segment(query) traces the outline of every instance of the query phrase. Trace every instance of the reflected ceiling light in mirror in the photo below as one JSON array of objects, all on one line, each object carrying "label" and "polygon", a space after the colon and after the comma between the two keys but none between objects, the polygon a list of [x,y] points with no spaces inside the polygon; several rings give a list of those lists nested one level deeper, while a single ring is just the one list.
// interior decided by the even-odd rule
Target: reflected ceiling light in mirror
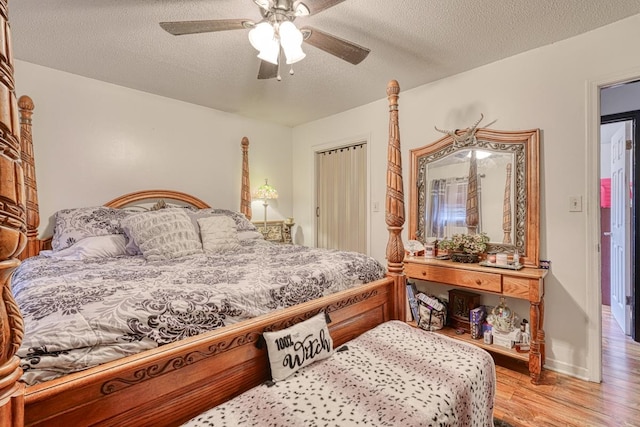
[{"label": "reflected ceiling light in mirror", "polygon": [[[476,159],[481,160],[489,157],[493,154],[491,152],[482,150],[475,150],[476,158]],[[470,158],[471,156],[471,152],[470,150],[468,154],[466,157]]]}]

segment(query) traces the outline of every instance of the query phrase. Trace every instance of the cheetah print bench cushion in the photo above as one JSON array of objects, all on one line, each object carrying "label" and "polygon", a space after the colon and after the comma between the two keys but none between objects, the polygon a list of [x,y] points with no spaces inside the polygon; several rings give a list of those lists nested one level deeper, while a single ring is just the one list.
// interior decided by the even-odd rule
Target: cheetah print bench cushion
[{"label": "cheetah print bench cushion", "polygon": [[334,352],[333,356],[305,367],[287,379],[272,386],[261,385],[192,419],[186,426],[403,426],[493,426],[493,409],[495,389],[495,365],[490,355],[482,349],[444,336],[414,328],[400,321],[391,321],[380,325],[348,343],[347,350]]}]

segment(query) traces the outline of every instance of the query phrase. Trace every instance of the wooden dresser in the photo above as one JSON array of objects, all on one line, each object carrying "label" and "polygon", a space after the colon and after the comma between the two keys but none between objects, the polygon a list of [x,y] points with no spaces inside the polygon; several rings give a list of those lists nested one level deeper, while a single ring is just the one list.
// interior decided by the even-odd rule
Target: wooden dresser
[{"label": "wooden dresser", "polygon": [[490,267],[484,267],[477,264],[456,263],[446,260],[439,260],[407,256],[404,261],[404,271],[408,278],[451,285],[468,290],[490,293],[512,298],[528,300],[530,305],[529,318],[531,333],[531,345],[529,353],[521,353],[496,345],[486,344],[481,340],[471,339],[469,335],[457,335],[451,330],[442,330],[447,334],[504,355],[528,361],[530,375],[534,384],[538,384],[543,366],[545,362],[545,337],[543,325],[544,315],[544,280],[547,270],[535,268],[525,268],[518,270],[513,270]]}]

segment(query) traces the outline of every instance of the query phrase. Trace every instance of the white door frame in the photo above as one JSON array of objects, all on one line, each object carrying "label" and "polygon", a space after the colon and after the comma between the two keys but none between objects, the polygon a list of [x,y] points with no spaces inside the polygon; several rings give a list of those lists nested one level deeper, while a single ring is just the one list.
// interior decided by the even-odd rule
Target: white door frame
[{"label": "white door frame", "polygon": [[586,237],[587,247],[585,264],[586,268],[586,282],[587,336],[588,340],[587,349],[587,369],[590,381],[601,382],[602,378],[602,332],[601,299],[601,284],[600,275],[601,263],[599,246],[601,233],[599,208],[600,192],[599,180],[600,174],[599,166],[600,158],[600,89],[616,84],[630,82],[640,78],[640,68],[630,70],[587,81],[586,86],[586,158],[587,206]]}]

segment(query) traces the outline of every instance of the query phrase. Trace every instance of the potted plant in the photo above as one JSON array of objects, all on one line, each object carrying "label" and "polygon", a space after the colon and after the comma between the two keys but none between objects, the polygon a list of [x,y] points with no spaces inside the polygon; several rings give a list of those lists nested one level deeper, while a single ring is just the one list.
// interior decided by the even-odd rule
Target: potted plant
[{"label": "potted plant", "polygon": [[451,257],[452,261],[461,262],[478,262],[479,258],[479,254],[485,252],[489,241],[489,238],[486,233],[481,233],[479,234],[455,234],[449,239],[444,239],[438,242],[438,249],[447,251]]}]

